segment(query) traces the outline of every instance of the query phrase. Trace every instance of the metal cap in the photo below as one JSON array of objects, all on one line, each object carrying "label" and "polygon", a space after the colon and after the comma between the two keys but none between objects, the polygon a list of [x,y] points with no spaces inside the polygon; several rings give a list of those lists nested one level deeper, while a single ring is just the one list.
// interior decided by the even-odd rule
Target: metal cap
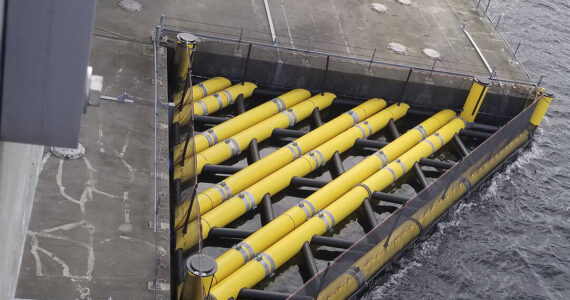
[{"label": "metal cap", "polygon": [[487,78],[480,77],[476,77],[475,76],[474,81],[481,85],[485,86],[489,86],[491,85],[491,81]]},{"label": "metal cap", "polygon": [[543,94],[544,97],[552,98],[555,96],[553,95],[555,94],[544,91]]},{"label": "metal cap", "polygon": [[194,45],[196,44],[198,39],[197,38],[196,36],[190,33],[184,32],[183,33],[179,33],[177,36],[178,41],[180,42],[189,44]]},{"label": "metal cap", "polygon": [[215,260],[211,257],[207,255],[201,254],[197,254],[187,258],[186,265],[188,272],[201,277],[205,277],[212,276],[217,270],[217,264]]}]

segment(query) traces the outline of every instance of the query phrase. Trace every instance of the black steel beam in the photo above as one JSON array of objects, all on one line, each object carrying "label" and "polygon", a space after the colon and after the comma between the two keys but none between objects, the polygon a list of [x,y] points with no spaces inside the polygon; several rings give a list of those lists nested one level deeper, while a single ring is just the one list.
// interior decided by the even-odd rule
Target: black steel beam
[{"label": "black steel beam", "polygon": [[363,139],[357,139],[355,142],[355,146],[366,147],[375,148],[379,149],[389,144],[388,142],[384,142],[371,140]]},{"label": "black steel beam", "polygon": [[302,187],[303,186],[308,187],[321,188],[325,186],[329,182],[310,178],[298,177],[296,176],[291,179],[290,185],[298,187]]},{"label": "black steel beam", "polygon": [[447,162],[431,159],[425,158],[421,158],[419,162],[420,164],[421,165],[428,166],[441,169],[448,169],[454,166],[456,164]]},{"label": "black steel beam", "polygon": [[242,168],[240,167],[221,165],[215,165],[207,164],[203,166],[202,172],[201,174],[205,175],[209,175],[222,174],[229,175],[234,174],[242,170]]},{"label": "black steel beam", "polygon": [[331,161],[332,165],[330,169],[331,169],[331,174],[333,178],[336,178],[345,172],[343,164],[339,154],[337,150],[333,155]]},{"label": "black steel beam", "polygon": [[489,138],[492,134],[492,133],[478,131],[467,129],[461,129],[459,133],[461,135],[476,138],[480,138],[485,139]]},{"label": "black steel beam", "polygon": [[392,203],[396,204],[400,204],[402,205],[406,203],[409,199],[404,197],[394,195],[382,192],[373,192],[372,197],[373,199]]},{"label": "black steel beam", "polygon": [[423,116],[430,117],[437,113],[437,112],[428,111],[416,109],[408,109],[407,113],[408,115]]},{"label": "black steel beam", "polygon": [[258,87],[253,91],[252,96],[256,96],[264,98],[274,98],[279,96],[287,92],[286,90],[284,91],[276,90],[272,89],[260,88]]},{"label": "black steel beam", "polygon": [[499,130],[500,128],[496,126],[489,125],[472,122],[467,124],[469,125],[467,126],[469,129],[482,130],[491,132],[495,132]]},{"label": "black steel beam", "polygon": [[353,242],[348,241],[335,238],[326,237],[318,235],[314,235],[309,243],[317,245],[333,247],[342,249],[346,249],[350,248],[353,244]]},{"label": "black steel beam", "polygon": [[362,205],[363,210],[365,214],[370,227],[370,230],[374,228],[378,225],[378,222],[375,215],[369,200],[367,197],[363,202]]},{"label": "black steel beam", "polygon": [[245,107],[244,98],[243,94],[240,94],[236,99],[236,111],[238,115],[244,113],[245,111]]},{"label": "black steel beam", "polygon": [[[244,288],[239,291],[238,299],[242,298],[256,300],[283,300],[287,299],[293,295],[283,293],[271,292],[252,289]],[[312,297],[302,296],[295,296],[295,299],[304,300],[308,300],[313,299]]]},{"label": "black steel beam", "polygon": [[462,157],[466,157],[467,156],[469,152],[466,147],[457,134],[456,133],[453,137],[453,140],[454,144]]},{"label": "black steel beam", "polygon": [[220,124],[230,119],[230,118],[221,117],[207,116],[194,115],[194,122],[197,124],[210,124],[215,125]]},{"label": "black steel beam", "polygon": [[215,227],[210,229],[209,236],[211,239],[212,237],[219,238],[229,238],[244,239],[254,233],[254,232],[255,231],[230,228],[223,228]]},{"label": "black steel beam", "polygon": [[[270,197],[268,193],[263,196],[261,203],[261,219],[262,225],[266,225],[274,219],[274,213],[272,207],[272,203]],[[248,164],[252,164],[260,160],[260,156],[258,146],[257,140],[255,138],[251,140],[249,147],[249,151]]]},{"label": "black steel beam", "polygon": [[414,173],[415,171],[415,175],[416,175],[418,180],[422,186],[422,188],[426,188],[429,184],[425,175],[421,169],[418,163],[414,163],[413,168]]},{"label": "black steel beam", "polygon": [[314,276],[318,273],[318,269],[313,255],[312,251],[308,242],[305,242],[302,247],[301,251],[304,261],[306,267],[309,274],[309,278]]},{"label": "black steel beam", "polygon": [[297,138],[301,137],[307,133],[306,131],[298,130],[287,129],[275,128],[272,132],[272,136],[281,137],[286,137]]}]

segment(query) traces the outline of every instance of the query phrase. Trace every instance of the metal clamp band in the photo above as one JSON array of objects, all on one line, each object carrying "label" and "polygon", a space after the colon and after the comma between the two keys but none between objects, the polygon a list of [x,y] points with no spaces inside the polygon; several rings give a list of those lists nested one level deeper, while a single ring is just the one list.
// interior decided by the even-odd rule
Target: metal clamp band
[{"label": "metal clamp band", "polygon": [[366,283],[366,279],[364,274],[363,273],[360,269],[359,267],[353,266],[346,272],[348,274],[354,278],[356,282],[358,287],[360,287]]},{"label": "metal clamp band", "polygon": [[[325,210],[322,210],[316,215],[325,223],[326,227],[326,231],[330,231],[335,225],[335,219],[333,215],[329,211]],[[328,219],[327,217],[328,215]]]},{"label": "metal clamp band", "polygon": [[277,98],[272,99],[271,102],[275,103],[278,109],[278,112],[281,112],[285,110],[286,108],[285,104],[283,100],[277,97]]},{"label": "metal clamp band", "polygon": [[365,184],[364,183],[360,183],[355,186],[360,186],[364,188],[367,191],[368,195],[368,199],[371,199],[372,197],[372,192],[370,188]]},{"label": "metal clamp band", "polygon": [[346,112],[353,120],[354,124],[355,125],[359,123],[359,117],[357,113],[352,110],[350,110]]},{"label": "metal clamp band", "polygon": [[389,162],[388,158],[384,152],[380,150],[374,153],[374,155],[378,157],[381,161],[382,163],[382,167],[386,166]]},{"label": "metal clamp band", "polygon": [[435,132],[433,135],[439,138],[439,139],[441,143],[441,147],[443,147],[445,145],[444,140],[438,132]]},{"label": "metal clamp band", "polygon": [[426,139],[422,140],[422,142],[426,142],[430,145],[432,149],[432,153],[430,154],[434,154],[436,150],[435,146],[429,139]]},{"label": "metal clamp band", "polygon": [[211,146],[215,144],[214,141],[213,137],[209,134],[207,133],[209,132],[204,132],[200,134],[205,137],[207,139],[209,146]]},{"label": "metal clamp band", "polygon": [[294,126],[297,122],[297,116],[295,112],[290,108],[283,112],[282,113],[286,115],[289,120],[289,127],[290,127]]},{"label": "metal clamp band", "polygon": [[196,85],[201,89],[203,93],[203,97],[207,96],[208,95],[207,90],[203,83],[201,82]]},{"label": "metal clamp band", "polygon": [[274,261],[272,257],[265,253],[260,253],[256,256],[256,260],[264,267],[265,271],[265,276],[267,277],[269,276],[275,272],[276,266]]},{"label": "metal clamp band", "polygon": [[371,125],[368,121],[364,121],[363,124],[366,125],[369,130],[369,134],[368,134],[369,136],[373,134],[373,130]]},{"label": "metal clamp band", "polygon": [[244,242],[240,242],[232,247],[234,249],[240,252],[241,253],[244,260],[244,263],[246,263],[252,259],[254,256],[255,258],[255,253],[252,247],[248,243]]},{"label": "metal clamp band", "polygon": [[396,159],[394,162],[398,163],[401,167],[403,171],[403,175],[404,174],[406,173],[406,169],[405,165],[400,159]]},{"label": "metal clamp band", "polygon": [[417,126],[412,129],[414,129],[419,131],[422,136],[422,140],[423,139],[427,138],[427,132],[425,128],[421,125],[417,125]]},{"label": "metal clamp band", "polygon": [[219,184],[214,185],[214,188],[219,192],[222,197],[222,202],[224,202],[233,196],[231,190],[228,185],[224,182],[220,182]]},{"label": "metal clamp band", "polygon": [[223,106],[223,101],[219,94],[220,93],[216,93],[212,95],[217,99],[219,106],[218,110],[219,110],[223,109],[224,105]]},{"label": "metal clamp band", "polygon": [[201,107],[203,111],[203,114],[206,115],[208,114],[208,110],[206,105],[203,101],[199,100],[194,102],[198,104],[201,106]]},{"label": "metal clamp band", "polygon": [[210,129],[209,129],[202,133],[203,137],[204,135],[208,141],[209,146],[213,146],[214,144],[218,143],[218,137],[214,130]]},{"label": "metal clamp band", "polygon": [[362,125],[359,124],[355,126],[356,128],[360,129],[360,130],[362,134],[362,138],[365,139],[367,138],[366,132],[364,128],[360,126]]},{"label": "metal clamp band", "polygon": [[396,173],[395,172],[391,167],[388,166],[384,167],[384,168],[389,170],[391,173],[393,177],[393,179],[392,183],[394,183],[397,179]]},{"label": "metal clamp band", "polygon": [[255,198],[254,198],[252,194],[246,191],[244,191],[236,195],[243,201],[246,208],[246,212],[247,212],[256,208]]},{"label": "metal clamp band", "polygon": [[306,216],[306,220],[309,220],[316,212],[316,210],[313,204],[310,202],[306,200],[303,200],[297,205],[305,212]]},{"label": "metal clamp band", "polygon": [[241,153],[240,148],[238,143],[235,139],[231,138],[229,138],[225,140],[225,142],[230,148],[231,152],[231,156],[239,155]]},{"label": "metal clamp band", "polygon": [[467,192],[468,192],[472,189],[472,185],[470,181],[467,178],[463,177],[459,177],[459,179],[458,179],[465,187]]},{"label": "metal clamp band", "polygon": [[227,90],[224,90],[221,92],[225,93],[228,98],[228,101],[229,105],[233,104],[235,101],[231,93]]},{"label": "metal clamp band", "polygon": [[325,161],[324,155],[318,150],[316,149],[312,151],[314,152],[313,153],[317,154],[320,158],[321,159],[321,163],[320,166],[324,166],[326,162]]},{"label": "metal clamp band", "polygon": [[297,142],[293,142],[285,146],[288,149],[292,152],[294,159],[296,159],[300,157],[302,153],[302,151],[300,147]]}]

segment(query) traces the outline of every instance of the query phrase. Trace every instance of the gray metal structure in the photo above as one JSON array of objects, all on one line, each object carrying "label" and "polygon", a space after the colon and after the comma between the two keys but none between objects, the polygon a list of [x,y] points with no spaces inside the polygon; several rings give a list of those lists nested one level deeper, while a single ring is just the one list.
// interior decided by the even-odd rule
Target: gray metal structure
[{"label": "gray metal structure", "polygon": [[6,141],[70,147],[76,147],[78,142],[81,116],[86,98],[86,77],[95,7],[95,0],[77,1],[71,0],[33,1],[29,0],[6,0],[2,79],[2,97],[0,104],[0,139]]}]

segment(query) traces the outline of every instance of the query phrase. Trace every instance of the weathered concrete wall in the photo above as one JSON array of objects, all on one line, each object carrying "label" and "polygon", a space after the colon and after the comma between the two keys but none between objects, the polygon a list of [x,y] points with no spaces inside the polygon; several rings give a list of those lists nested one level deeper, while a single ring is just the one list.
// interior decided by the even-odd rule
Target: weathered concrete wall
[{"label": "weathered concrete wall", "polygon": [[42,164],[43,146],[0,142],[0,224],[2,228],[0,236],[0,299],[12,299],[15,293],[23,250],[35,193],[38,177]]}]

